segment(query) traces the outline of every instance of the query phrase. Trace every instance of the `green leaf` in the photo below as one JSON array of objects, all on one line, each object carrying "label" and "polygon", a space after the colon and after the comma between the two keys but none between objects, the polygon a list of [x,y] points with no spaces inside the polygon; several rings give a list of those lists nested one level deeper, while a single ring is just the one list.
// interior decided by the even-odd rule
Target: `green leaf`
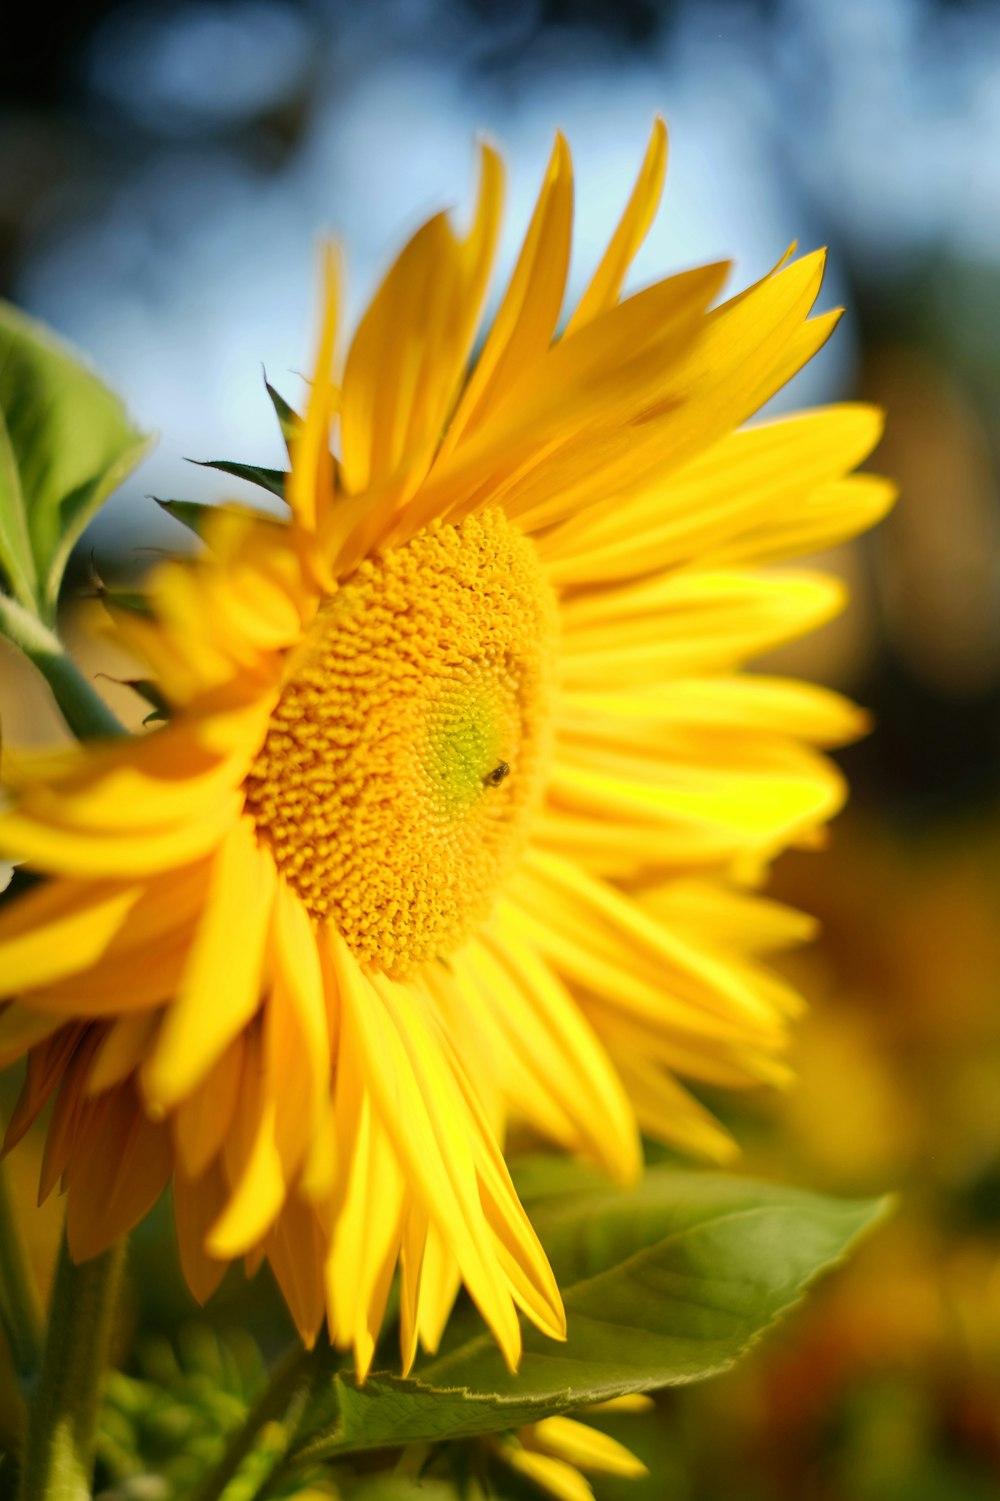
[{"label": "green leaf", "polygon": [[0,565],[17,599],[51,623],[62,577],[72,547],[110,492],[117,487],[145,455],[153,441],[133,426],[122,402],[83,364],[80,356],[41,325],[7,304],[0,303]]},{"label": "green leaf", "polygon": [[492,1337],[484,1333],[422,1366],[411,1380],[377,1374],[360,1388],[342,1371],[327,1378],[327,1402],[337,1402],[322,1433],[312,1421],[300,1457],[311,1462],[343,1453],[499,1431],[610,1397],[705,1379],[730,1367],[780,1315],[796,1303],[814,1276],[840,1261],[856,1237],[886,1211],[887,1201],[839,1201],[776,1185],[710,1173],[656,1168],[632,1191],[595,1193],[583,1178],[548,1207],[535,1208],[534,1221],[562,1285],[568,1320],[568,1340],[560,1345],[527,1328],[520,1371],[508,1372]]},{"label": "green leaf", "polygon": [[232,461],[206,461],[188,460],[202,467],[209,467],[237,478],[245,480],[266,490],[280,499],[285,500],[285,483],[289,475],[284,471]]}]

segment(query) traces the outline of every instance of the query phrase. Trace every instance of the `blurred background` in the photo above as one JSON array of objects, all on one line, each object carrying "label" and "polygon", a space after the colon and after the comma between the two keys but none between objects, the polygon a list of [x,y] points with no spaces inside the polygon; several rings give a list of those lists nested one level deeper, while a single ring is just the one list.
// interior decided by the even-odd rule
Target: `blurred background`
[{"label": "blurred background", "polygon": [[[1000,26],[1000,6],[987,0],[677,0],[234,0],[230,3],[93,2],[5,7],[0,64],[0,292],[82,347],[161,444],[85,539],[76,573],[134,571],[183,536],[145,494],[213,500],[240,490],[186,458],[282,462],[260,369],[293,399],[310,349],[316,238],[334,228],[348,247],[351,305],[357,309],[402,238],[431,209],[470,203],[476,134],[489,133],[510,164],[507,263],[525,223],[557,125],[569,135],[579,176],[574,280],[579,288],[628,192],[655,112],[666,116],[673,146],[665,207],[636,264],[633,281],[731,253],[741,283],[765,272],[792,238],[832,250],[822,305],[849,309],[833,341],[780,399],[787,408],[860,395],[886,407],[890,426],[874,466],[899,478],[904,501],[877,533],[823,561],[851,580],[849,615],[769,664],[842,687],[875,710],[877,732],[843,756],[854,794],[823,855],[791,854],[778,863],[776,893],[820,915],[824,939],[788,964],[813,1004],[795,1045],[801,1084],[786,1096],[712,1100],[747,1145],[746,1169],[843,1194],[901,1190],[898,1216],[733,1375],[662,1399],[654,1416],[619,1420],[614,1431],[651,1463],[654,1480],[597,1485],[601,1497],[637,1501],[994,1501],[1000,1491]],[[169,1280],[156,1279],[158,1303],[145,1317],[167,1328],[195,1312]],[[16,738],[29,706],[2,661],[4,733]],[[50,1255],[58,1209],[33,1219],[40,1263]],[[137,1257],[162,1255],[155,1224],[137,1238]],[[211,1316],[221,1326],[240,1317],[240,1303],[224,1295]],[[33,1164],[14,1156],[27,1193]]]}]

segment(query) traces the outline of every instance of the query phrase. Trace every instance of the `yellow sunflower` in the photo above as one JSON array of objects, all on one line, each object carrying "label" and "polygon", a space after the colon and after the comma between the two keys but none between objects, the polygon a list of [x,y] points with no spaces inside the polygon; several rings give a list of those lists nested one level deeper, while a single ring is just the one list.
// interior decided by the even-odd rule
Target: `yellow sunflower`
[{"label": "yellow sunflower", "polygon": [[823,621],[842,604],[840,585],[820,575],[764,567],[863,529],[887,508],[891,487],[872,476],[845,477],[878,440],[879,414],[856,404],[741,426],[826,340],[838,315],[809,316],[821,282],[822,254],[795,260],[723,303],[724,264],[679,274],[621,300],[622,282],[659,201],[667,146],[658,122],[630,201],[582,298],[559,333],[570,248],[573,176],[566,142],[558,140],[510,283],[470,366],[500,222],[503,172],[496,153],[482,147],[478,204],[464,238],[439,214],[417,232],[391,268],[337,364],[338,260],[325,253],[325,309],[306,413],[294,431],[287,523],[233,508],[215,514],[200,558],[163,565],[150,583],[150,615],[118,612],[123,641],[147,660],[169,710],[168,722],[141,736],[6,758],[0,854],[50,878],[4,908],[0,935],[0,1063],[27,1054],[26,1082],[5,1139],[9,1148],[55,1094],[40,1191],[65,1186],[69,1245],[77,1259],[98,1253],[139,1219],[171,1179],[182,1263],[195,1295],[208,1296],[231,1258],[269,1259],[305,1340],[324,1322],[366,1372],[398,1267],[403,1366],[436,1342],[463,1281],[512,1366],[520,1353],[518,1310],[556,1339],[565,1327],[558,1288],[509,1178],[500,1146],[512,1118],[628,1181],[640,1170],[640,1130],[714,1158],[732,1143],[676,1077],[738,1087],[784,1076],[778,1056],[796,999],[761,963],[761,954],[803,934],[804,920],[731,884],[791,841],[809,840],[842,801],[841,779],[817,750],[862,728],[857,710],[819,688],[741,673],[747,657]]},{"label": "yellow sunflower", "polygon": [[557,1416],[543,1419],[516,1432],[482,1440],[487,1449],[503,1464],[531,1482],[534,1487],[559,1501],[594,1501],[594,1492],[586,1476],[590,1474],[635,1479],[648,1475],[647,1467],[626,1447],[602,1431],[578,1419],[591,1413],[633,1414],[651,1412],[654,1405],[649,1397],[630,1395],[576,1410],[579,1417]]}]

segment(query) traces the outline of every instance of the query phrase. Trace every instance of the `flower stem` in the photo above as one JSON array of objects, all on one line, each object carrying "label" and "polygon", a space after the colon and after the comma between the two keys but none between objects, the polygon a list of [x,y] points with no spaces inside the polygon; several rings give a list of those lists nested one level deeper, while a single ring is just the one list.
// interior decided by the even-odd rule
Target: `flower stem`
[{"label": "flower stem", "polygon": [[72,732],[80,739],[121,735],[126,731],[67,653],[59,637],[24,607],[8,596],[0,592],[0,630],[27,656],[46,679],[58,706]]},{"label": "flower stem", "polygon": [[78,1265],[71,1260],[64,1233],[57,1266],[40,1378],[29,1408],[28,1430],[22,1468],[19,1501],[90,1501],[96,1427],[113,1314],[124,1258],[124,1241],[96,1258]]},{"label": "flower stem", "polygon": [[308,1381],[312,1364],[312,1353],[296,1345],[275,1367],[268,1384],[247,1416],[245,1423],[231,1435],[225,1452],[215,1468],[207,1474],[190,1497],[188,1501],[218,1501],[253,1448],[262,1429],[283,1416],[297,1393]]},{"label": "flower stem", "polygon": [[14,1209],[4,1164],[0,1161],[0,1324],[5,1334],[16,1374],[23,1389],[29,1387],[38,1375],[42,1351],[42,1324],[39,1300]]}]

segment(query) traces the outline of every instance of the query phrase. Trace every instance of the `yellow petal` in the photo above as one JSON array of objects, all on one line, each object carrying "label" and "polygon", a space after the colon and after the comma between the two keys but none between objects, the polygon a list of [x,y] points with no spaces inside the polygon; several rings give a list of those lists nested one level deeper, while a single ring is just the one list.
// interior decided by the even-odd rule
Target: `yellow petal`
[{"label": "yellow petal", "polygon": [[244,1033],[244,1065],[230,1128],[225,1138],[222,1157],[229,1189],[225,1206],[210,1230],[205,1246],[211,1255],[223,1258],[234,1258],[258,1244],[273,1225],[285,1201],[287,1186],[276,1138],[275,1122],[277,1099],[284,1082],[271,1074],[266,1065],[260,1026],[252,1026]]},{"label": "yellow petal", "polygon": [[346,1178],[325,1270],[331,1334],[335,1342],[354,1347],[357,1380],[363,1381],[368,1374],[399,1254],[404,1203],[404,1183],[398,1158],[379,1118],[374,1113],[367,1091],[360,1096],[360,1110],[354,1124],[353,1151],[346,1155],[343,1168]]},{"label": "yellow petal", "polygon": [[221,1151],[230,1129],[243,1076],[244,1041],[242,1033],[237,1035],[212,1066],[200,1084],[180,1101],[170,1120],[182,1168],[189,1177],[200,1178]]},{"label": "yellow petal", "polygon": [[667,154],[667,134],[663,119],[657,118],[654,123],[648,148],[630,199],[602,260],[566,328],[566,335],[571,334],[597,314],[614,305],[618,298],[626,274],[653,221],[661,196],[665,177]]},{"label": "yellow petal", "polygon": [[751,955],[789,948],[808,941],[816,936],[818,925],[814,917],[757,894],[734,889],[721,883],[686,879],[662,884],[643,893],[642,905],[667,924],[697,940],[707,940],[719,949],[731,947]]},{"label": "yellow petal", "polygon": [[0,994],[12,995],[70,974],[99,960],[120,932],[144,891],[140,885],[80,880],[58,880],[33,888],[0,911]]},{"label": "yellow petal", "polygon": [[417,1315],[417,1325],[421,1344],[429,1354],[436,1353],[443,1337],[447,1321],[462,1283],[461,1270],[448,1242],[432,1220],[428,1223],[420,1276]]},{"label": "yellow petal", "polygon": [[717,264],[673,277],[641,292],[592,319],[573,335],[559,341],[511,383],[491,419],[451,455],[440,460],[405,515],[407,535],[436,516],[457,521],[489,504],[498,504],[526,530],[552,525],[581,508],[663,470],[665,445],[660,428],[681,397],[674,388],[689,351],[703,331],[705,308],[722,285],[728,267]]},{"label": "yellow petal", "polygon": [[520,1352],[520,1331],[508,1288],[497,1264],[496,1250],[481,1205],[471,1146],[474,1133],[451,1070],[419,999],[404,986],[378,979],[378,990],[362,972],[341,939],[331,930],[330,941],[341,985],[344,1045],[356,1050],[363,1062],[363,1074],[393,1143],[428,1211],[452,1246],[470,1293],[497,1337],[508,1364],[515,1366]]},{"label": "yellow petal", "polygon": [[28,1055],[24,1081],[6,1130],[0,1155],[4,1155],[23,1138],[72,1064],[78,1048],[86,1038],[87,1029],[79,1025],[64,1025],[54,1034],[36,1043]]},{"label": "yellow petal", "polygon": [[5,1068],[50,1036],[65,1024],[65,1017],[33,1011],[15,1002],[0,1006],[0,1069]]},{"label": "yellow petal", "polygon": [[530,1428],[530,1443],[590,1473],[615,1475],[630,1478],[638,1478],[648,1473],[647,1467],[623,1445],[608,1435],[586,1424],[564,1416],[556,1416],[542,1420]]},{"label": "yellow petal", "polygon": [[594,1494],[590,1485],[575,1467],[556,1457],[518,1448],[511,1444],[503,1447],[503,1458],[508,1465],[558,1501],[593,1501]]},{"label": "yellow petal", "polygon": [[315,532],[326,508],[332,500],[334,475],[330,444],[330,427],[335,401],[332,375],[340,296],[340,267],[335,247],[326,243],[322,251],[323,310],[319,343],[304,423],[291,445],[292,467],[288,488],[288,501],[295,521],[305,532]]},{"label": "yellow petal", "polygon": [[122,1016],[113,1022],[101,1041],[86,1083],[86,1092],[92,1097],[124,1082],[141,1064],[156,1033],[160,1018],[158,1012]]},{"label": "yellow petal", "polygon": [[408,1375],[416,1357],[419,1331],[418,1313],[421,1277],[428,1231],[428,1215],[421,1203],[411,1197],[404,1213],[400,1244],[400,1346],[403,1377]]},{"label": "yellow petal", "polygon": [[272,856],[258,847],[250,820],[241,820],[230,833],[215,860],[206,909],[197,930],[179,994],[167,1012],[154,1049],[143,1072],[143,1089],[152,1109],[167,1110],[188,1094],[257,1010],[261,999],[263,954],[277,882]]},{"label": "yellow petal", "polygon": [[267,1256],[300,1336],[307,1347],[312,1349],[324,1315],[324,1289],[322,1271],[325,1258],[325,1239],[313,1209],[293,1195],[287,1199],[281,1213],[266,1242]]},{"label": "yellow petal", "polygon": [[66,1232],[70,1253],[77,1261],[91,1258],[109,1247],[134,1227],[158,1199],[169,1181],[172,1163],[167,1129],[146,1119],[131,1084],[121,1085],[88,1105],[67,1169],[68,1192]]},{"label": "yellow petal", "polygon": [[[793,556],[794,542],[785,549],[780,539],[792,536],[791,528],[812,510],[814,493],[849,471],[872,451],[881,433],[882,417],[876,409],[858,404],[846,404],[749,427],[725,436],[697,457],[647,490],[590,508],[544,538],[541,545],[550,577],[557,585],[618,579],[657,572],[697,559],[700,565],[743,559],[746,535],[759,533],[763,545],[775,540],[770,557]],[[861,505],[842,517],[843,535],[848,535],[856,518],[858,531],[866,524]]]},{"label": "yellow petal", "polygon": [[811,629],[835,615],[845,604],[845,590],[840,582],[819,573],[785,572],[771,576],[722,572],[680,573],[622,587],[605,589],[566,602],[560,615],[563,633],[561,675],[566,688],[596,690],[723,670]]},{"label": "yellow petal", "polygon": [[268,1077],[282,1082],[275,1092],[275,1141],[287,1179],[293,1178],[320,1130],[327,1125],[326,1108],[331,1078],[331,1052],[323,978],[313,925],[301,901],[283,879],[278,879],[274,907],[271,951],[274,982],[264,1013],[264,1041]]},{"label": "yellow petal", "polygon": [[209,1255],[205,1248],[209,1228],[221,1212],[228,1192],[220,1164],[213,1164],[199,1179],[190,1179],[182,1171],[175,1171],[173,1179],[173,1208],[181,1265],[186,1282],[196,1300],[203,1305],[216,1289],[226,1272],[229,1263]]},{"label": "yellow petal", "polygon": [[472,956],[477,980],[486,990],[501,1025],[521,1059],[547,1089],[557,1106],[576,1127],[578,1148],[601,1163],[617,1181],[631,1182],[640,1172],[641,1158],[634,1116],[617,1075],[602,1046],[564,986],[511,925],[502,926],[495,944],[484,938]]},{"label": "yellow petal", "polygon": [[870,729],[869,715],[839,694],[816,685],[756,674],[678,679],[625,692],[566,691],[560,704],[559,731],[563,742],[605,743],[621,749],[673,759],[688,751],[696,756],[704,752],[704,736],[759,735],[796,738],[817,746],[835,746],[849,742]]},{"label": "yellow petal", "polygon": [[545,177],[512,278],[454,416],[442,453],[447,455],[466,434],[482,424],[524,370],[541,357],[549,346],[561,311],[568,268],[573,207],[572,161],[565,139],[558,133]]},{"label": "yellow petal", "polygon": [[411,457],[424,471],[437,445],[463,377],[485,290],[497,236],[502,195],[502,167],[496,152],[482,146],[479,202],[470,237],[464,244],[458,240],[444,214],[425,223],[399,255],[361,321],[347,358],[342,395],[343,472],[348,489],[355,494],[384,480]]},{"label": "yellow petal", "polygon": [[172,827],[143,830],[138,838],[132,830],[115,833],[67,828],[17,811],[0,815],[0,851],[32,867],[57,874],[97,877],[138,877],[156,873],[193,862],[216,848],[238,819],[244,803],[241,792],[218,797],[211,806],[189,822]]},{"label": "yellow petal", "polygon": [[[826,823],[842,806],[847,790],[842,776],[833,765],[808,750],[779,743],[770,750],[743,747],[741,764],[657,767],[642,757],[566,757],[553,767],[550,781],[551,817],[536,833],[537,842],[569,854],[573,847],[573,815],[600,826],[608,848],[633,854],[638,869],[652,870],[684,864],[713,865],[754,852],[772,858],[780,848]],[[565,829],[559,813],[564,808],[571,814]],[[659,824],[661,839],[651,839],[651,829]]]},{"label": "yellow petal", "polygon": [[712,565],[756,566],[826,549],[872,528],[888,513],[897,499],[898,487],[890,480],[872,474],[859,474],[832,483],[813,493],[806,504],[786,515],[777,514],[712,552]]},{"label": "yellow petal", "polygon": [[[558,968],[569,971],[571,978],[612,1003],[618,1000],[649,1019],[661,1017],[666,1027],[677,1026],[697,1031],[710,1028],[714,1017],[719,1024],[716,1036],[752,1041],[760,1028],[779,1027],[781,1021],[740,971],[711,949],[684,939],[643,909],[635,899],[606,882],[596,880],[566,860],[537,850],[530,852],[503,908],[505,921],[530,934],[543,953],[551,953]],[[660,1003],[650,1008],[647,997],[659,987]],[[608,982],[616,971],[620,977],[617,988]],[[518,903],[514,911],[508,910],[511,899]]]},{"label": "yellow petal", "polygon": [[666,1144],[719,1164],[731,1163],[739,1154],[739,1148],[727,1130],[667,1072],[648,1059],[630,1050],[619,1055],[617,1061],[644,1132]]}]

